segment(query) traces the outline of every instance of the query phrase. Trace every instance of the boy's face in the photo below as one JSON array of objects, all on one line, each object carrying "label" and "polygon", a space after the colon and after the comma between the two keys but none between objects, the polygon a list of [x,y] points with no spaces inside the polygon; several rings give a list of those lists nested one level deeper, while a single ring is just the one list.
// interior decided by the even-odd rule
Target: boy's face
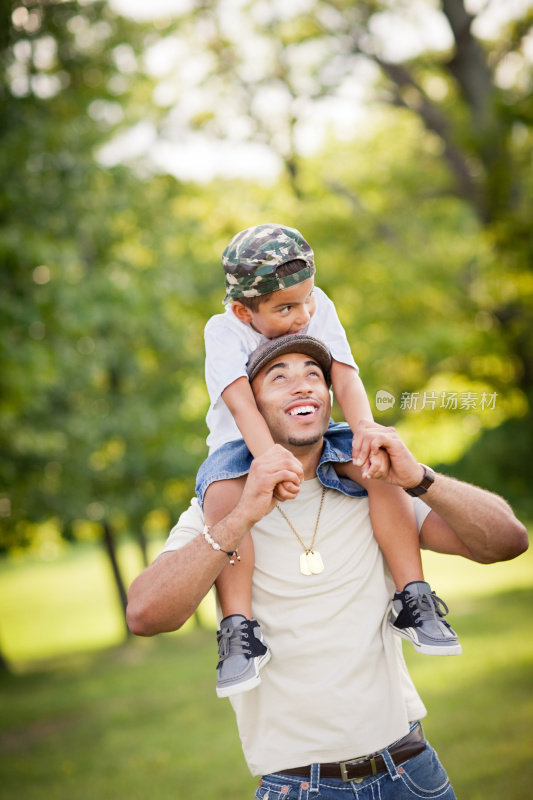
[{"label": "boy's face", "polygon": [[250,323],[254,329],[269,339],[276,338],[280,336],[302,332],[308,324],[316,309],[316,301],[313,295],[314,279],[310,278],[291,287],[273,292],[265,301],[260,304],[258,310],[254,311],[245,307],[238,301],[233,302],[233,311],[241,321]]}]

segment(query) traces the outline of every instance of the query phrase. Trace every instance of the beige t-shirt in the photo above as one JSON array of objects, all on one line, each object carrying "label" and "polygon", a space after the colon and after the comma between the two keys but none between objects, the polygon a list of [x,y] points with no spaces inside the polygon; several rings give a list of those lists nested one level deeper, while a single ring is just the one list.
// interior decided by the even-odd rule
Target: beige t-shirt
[{"label": "beige t-shirt", "polygon": [[[387,614],[394,587],[371,527],[367,498],[350,498],[334,490],[327,490],[315,544],[324,562],[324,571],[317,575],[302,575],[298,565],[303,548],[277,509],[253,527],[255,559],[252,606],[273,656],[261,673],[262,683],[254,690],[232,697],[245,758],[253,775],[261,775],[303,765],[356,758],[385,747],[408,732],[410,722],[427,714],[408,674],[401,651],[401,643],[390,631]],[[297,498],[284,503],[282,508],[307,546],[311,544],[322,488],[317,478],[304,482]],[[170,535],[164,550],[174,550],[194,538],[202,528],[202,512],[194,500]]]}]

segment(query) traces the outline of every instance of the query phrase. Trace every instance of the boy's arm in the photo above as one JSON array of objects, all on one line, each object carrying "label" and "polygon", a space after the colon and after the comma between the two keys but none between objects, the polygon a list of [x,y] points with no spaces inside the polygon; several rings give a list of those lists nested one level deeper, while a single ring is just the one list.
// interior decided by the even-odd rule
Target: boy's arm
[{"label": "boy's arm", "polygon": [[[217,315],[209,320],[204,331],[206,355],[206,383],[212,404],[220,397],[224,400],[250,452],[256,458],[270,448],[274,442],[267,425],[257,406],[248,379],[241,373],[249,355],[243,341],[226,319],[226,315]],[[299,485],[286,482],[276,489],[276,498],[282,501],[295,497],[299,490]],[[240,376],[227,384],[235,374]]]},{"label": "boy's arm", "polygon": [[350,428],[354,431],[361,419],[373,420],[370,406],[363,383],[355,369],[347,364],[333,360],[331,370],[332,387],[337,401]]},{"label": "boy's arm", "polygon": [[[226,388],[222,393],[222,398],[228,407],[238,427],[249,450],[256,459],[274,445],[273,439],[265,420],[258,409],[248,379],[244,377],[240,377]],[[286,480],[276,490],[275,494],[277,499],[282,501],[294,498],[299,491],[300,485]]]},{"label": "boy's arm", "polygon": [[[331,369],[332,385],[335,396],[340,406],[346,421],[354,433],[361,420],[373,421],[372,413],[366,392],[357,370],[347,364],[333,360]],[[381,477],[385,474],[387,467],[387,459],[381,450],[370,457],[366,463],[362,465],[363,478],[371,478],[376,479]],[[353,475],[349,463],[338,467],[337,471],[363,485],[365,480]]]},{"label": "boy's arm", "polygon": [[214,407],[221,396],[234,419],[245,442],[252,455],[256,457],[273,445],[273,439],[263,418],[259,412],[248,380],[245,374],[249,354],[246,340],[235,330],[235,326],[243,327],[233,315],[224,314],[212,317],[206,325],[204,333],[206,358],[205,362],[206,382],[211,403]]},{"label": "boy's arm", "polygon": [[263,417],[259,411],[251,388],[248,379],[244,377],[240,377],[228,386],[222,393],[222,397],[233,417],[249,450],[255,458],[259,456],[275,443]]}]

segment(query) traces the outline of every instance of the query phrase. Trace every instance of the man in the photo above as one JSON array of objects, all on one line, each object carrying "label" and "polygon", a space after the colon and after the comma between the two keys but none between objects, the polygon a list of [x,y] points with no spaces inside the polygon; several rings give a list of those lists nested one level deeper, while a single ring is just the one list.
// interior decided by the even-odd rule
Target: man
[{"label": "man", "polygon": [[[344,798],[351,785],[351,796],[391,798],[422,796],[451,800],[454,793],[433,749],[425,741],[418,721],[426,712],[405,668],[398,639],[391,634],[388,618],[391,583],[369,522],[367,498],[345,495],[331,466],[339,456],[322,438],[330,417],[329,373],[330,355],[322,343],[307,336],[295,335],[268,342],[252,355],[247,369],[256,401],[277,444],[252,462],[239,504],[219,523],[206,531],[198,505],[193,502],[172,533],[164,553],[132,583],[127,616],[132,632],[144,636],[179,628],[195,610],[248,529],[252,529],[255,551],[253,602],[255,615],[268,638],[272,657],[257,688],[232,698],[246,760],[253,774],[262,775],[256,798]],[[513,558],[527,548],[527,533],[504,500],[488,492],[432,472],[418,463],[393,429],[367,422],[356,431],[356,454],[366,476],[379,478],[424,495],[425,503],[415,499],[422,547],[486,562]],[[302,482],[298,497],[277,507],[273,492],[280,481]],[[375,467],[374,455],[385,450],[389,464]]]}]

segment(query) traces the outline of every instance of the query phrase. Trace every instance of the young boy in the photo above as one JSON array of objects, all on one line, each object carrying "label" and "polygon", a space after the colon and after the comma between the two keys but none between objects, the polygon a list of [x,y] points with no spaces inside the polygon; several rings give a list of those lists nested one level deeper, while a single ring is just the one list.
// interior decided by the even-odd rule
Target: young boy
[{"label": "young boy", "polygon": [[[333,357],[331,376],[332,388],[348,424],[331,424],[327,433],[346,457],[346,463],[335,465],[340,491],[357,496],[368,495],[370,514],[375,536],[385,556],[397,589],[392,602],[391,626],[396,633],[410,640],[420,652],[438,655],[460,654],[461,649],[454,631],[443,618],[448,609],[424,580],[412,502],[400,488],[369,479],[380,469],[378,463],[364,469],[352,462],[352,432],[361,419],[373,419],[370,406],[344,331],[331,300],[314,285],[314,257],[311,247],[297,230],[279,224],[262,224],[237,233],[223,252],[222,261],[226,276],[226,313],[211,317],[205,328],[206,378],[211,404],[207,415],[209,456],[200,469],[197,479],[197,495],[204,509],[206,542],[215,547],[208,528],[219,521],[237,504],[250,462],[274,444],[272,437],[256,405],[245,369],[250,355],[262,342],[288,334],[306,333],[325,342]],[[254,559],[252,538],[249,534],[215,581],[223,618],[218,635],[220,660],[217,669],[217,696],[228,696],[254,688],[260,681],[259,672],[271,656],[251,608],[251,588]],[[287,482],[278,485],[277,498],[282,501],[295,497],[300,487]],[[304,559],[302,573],[309,575],[321,571],[321,564]],[[297,413],[306,413],[303,405]]]}]

